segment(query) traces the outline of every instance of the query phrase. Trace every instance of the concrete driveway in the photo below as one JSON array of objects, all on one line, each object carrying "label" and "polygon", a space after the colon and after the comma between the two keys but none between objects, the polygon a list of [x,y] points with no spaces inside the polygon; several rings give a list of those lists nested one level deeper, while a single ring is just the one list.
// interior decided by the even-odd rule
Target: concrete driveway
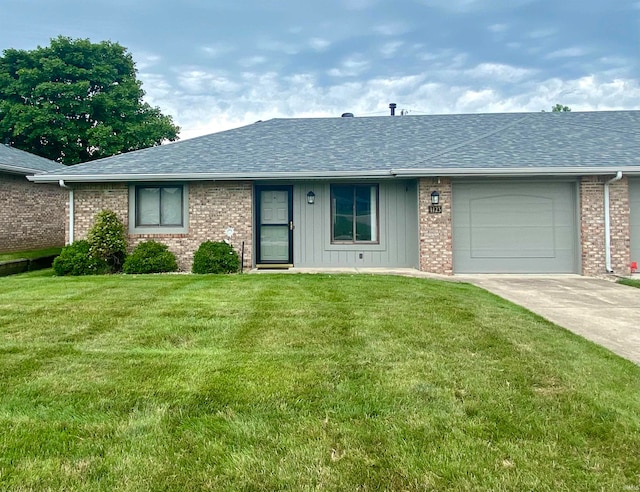
[{"label": "concrete driveway", "polygon": [[455,275],[456,279],[471,283],[522,306],[539,315],[567,329],[607,348],[619,355],[640,365],[640,289],[617,284],[611,281],[571,275],[561,276],[524,276],[502,275]]}]

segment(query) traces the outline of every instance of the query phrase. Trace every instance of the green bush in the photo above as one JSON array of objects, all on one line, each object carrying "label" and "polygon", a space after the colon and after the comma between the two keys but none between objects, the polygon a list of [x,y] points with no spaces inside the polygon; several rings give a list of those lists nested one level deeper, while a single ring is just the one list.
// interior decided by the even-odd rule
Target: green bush
[{"label": "green bush", "polygon": [[126,238],[125,229],[123,223],[113,211],[107,210],[103,210],[96,215],[95,222],[88,234],[87,239],[90,245],[90,254],[95,257],[103,260],[109,266],[109,271],[113,273],[121,270],[124,261],[126,257]]},{"label": "green bush", "polygon": [[168,250],[167,245],[152,241],[146,241],[138,244],[134,249],[131,254],[126,257],[123,266],[123,272],[129,274],[138,274],[155,273],[172,272],[178,269],[176,258],[174,254]]},{"label": "green bush", "polygon": [[88,241],[84,240],[78,240],[63,248],[59,256],[54,259],[53,263],[53,267],[55,274],[61,276],[70,275],[77,276],[84,275],[103,274],[107,272],[108,266],[104,260],[95,257],[90,254],[90,245]]},{"label": "green bush", "polygon": [[206,241],[201,244],[195,253],[193,263],[192,272],[197,274],[216,273],[233,273],[238,272],[240,265],[240,261],[237,253],[232,246],[222,241],[218,242]]}]

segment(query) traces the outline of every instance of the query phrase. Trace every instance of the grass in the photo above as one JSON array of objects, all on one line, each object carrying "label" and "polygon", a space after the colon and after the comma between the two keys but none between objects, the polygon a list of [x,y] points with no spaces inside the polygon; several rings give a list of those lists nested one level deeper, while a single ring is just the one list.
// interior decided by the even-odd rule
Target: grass
[{"label": "grass", "polygon": [[0,490],[627,490],[640,488],[639,367],[518,307],[470,285],[389,276],[269,275],[206,276],[163,275],[72,278],[15,276],[0,281]]},{"label": "grass", "polygon": [[0,261],[4,261],[22,259],[31,259],[49,256],[58,255],[60,254],[62,247],[52,247],[43,249],[23,251],[19,252],[5,253],[0,254]]},{"label": "grass", "polygon": [[638,288],[640,288],[640,280],[636,279],[622,278],[617,281],[617,282],[621,284]]}]

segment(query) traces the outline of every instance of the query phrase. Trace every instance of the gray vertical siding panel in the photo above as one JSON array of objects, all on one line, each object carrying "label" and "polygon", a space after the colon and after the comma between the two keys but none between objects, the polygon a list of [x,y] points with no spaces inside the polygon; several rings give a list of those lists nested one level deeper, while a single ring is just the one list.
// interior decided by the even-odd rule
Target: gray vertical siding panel
[{"label": "gray vertical siding panel", "polygon": [[[415,182],[400,180],[379,181],[379,219],[380,245],[330,245],[330,184],[327,182],[309,181],[294,184],[294,265],[300,267],[416,267],[418,263],[417,187]],[[315,205],[306,204],[307,191],[313,191],[316,196]]]}]

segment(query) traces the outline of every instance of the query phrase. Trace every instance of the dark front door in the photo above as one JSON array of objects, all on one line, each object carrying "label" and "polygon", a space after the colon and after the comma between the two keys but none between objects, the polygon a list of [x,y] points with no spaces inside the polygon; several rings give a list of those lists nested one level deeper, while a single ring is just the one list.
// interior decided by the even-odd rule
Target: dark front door
[{"label": "dark front door", "polygon": [[293,196],[293,186],[256,186],[257,210],[257,265],[293,265],[293,213],[292,208]]}]

